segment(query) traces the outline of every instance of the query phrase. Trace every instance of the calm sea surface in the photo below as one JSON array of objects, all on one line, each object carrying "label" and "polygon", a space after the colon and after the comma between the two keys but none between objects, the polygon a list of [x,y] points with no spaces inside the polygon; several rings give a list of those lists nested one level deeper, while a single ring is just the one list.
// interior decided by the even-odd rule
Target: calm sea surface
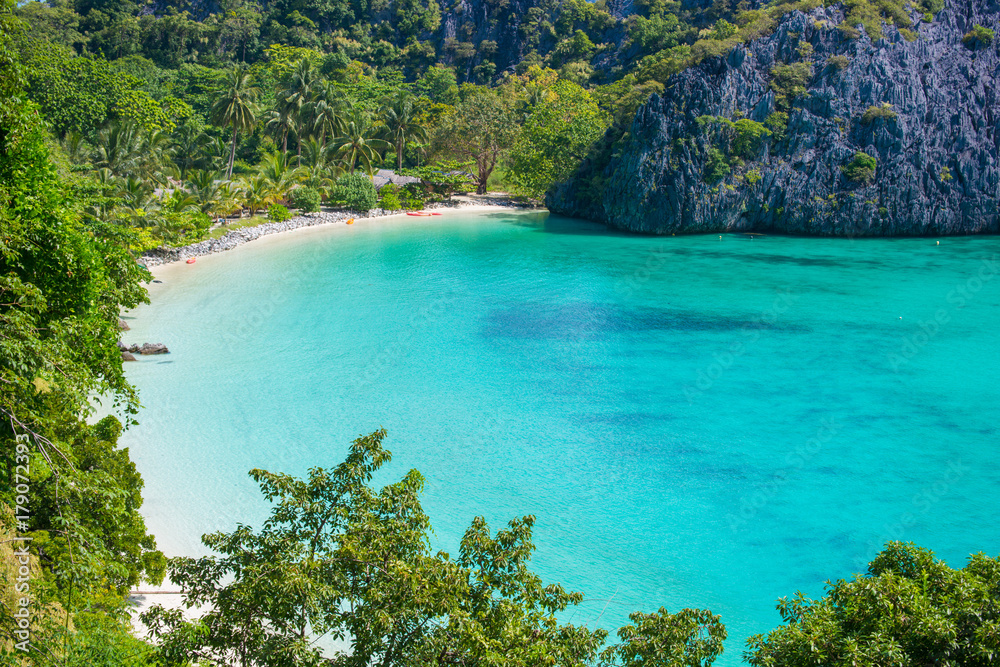
[{"label": "calm sea surface", "polygon": [[123,438],[146,481],[144,513],[168,555],[201,553],[200,534],[260,521],[267,509],[246,472],[254,466],[303,475],[310,466],[336,466],[353,438],[384,425],[394,457],[382,483],[417,467],[427,479],[424,503],[435,528],[435,544],[453,553],[471,518],[482,513],[495,528],[524,513],[537,515],[535,569],[588,597],[566,620],[614,629],[633,611],[705,606],[722,615],[731,637],[720,665],[739,664],[745,636],[777,626],[776,598],[799,591],[820,596],[824,581],[861,571],[886,539],[914,540],[959,567],[971,551],[1000,552],[1000,439],[1000,239],[993,237],[879,240],[811,239],[734,235],[655,238],[614,234],[601,226],[542,214],[456,214],[296,232],[168,270],[152,291],[153,303],[129,314],[128,342],[165,342],[172,353],[126,366],[144,404],[140,422]]}]

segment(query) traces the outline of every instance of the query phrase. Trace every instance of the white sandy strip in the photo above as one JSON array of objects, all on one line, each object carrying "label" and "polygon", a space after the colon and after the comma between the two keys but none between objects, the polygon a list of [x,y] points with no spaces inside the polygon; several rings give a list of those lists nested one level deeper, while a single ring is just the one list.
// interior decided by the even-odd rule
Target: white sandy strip
[{"label": "white sandy strip", "polygon": [[[317,213],[315,217],[297,216],[289,221],[293,224],[299,220],[307,223],[285,229],[271,230],[267,228],[262,229],[259,237],[228,242],[226,236],[212,242],[214,249],[205,251],[205,241],[176,249],[177,257],[148,267],[155,278],[162,278],[164,274],[169,273],[168,267],[184,266],[188,258],[195,257],[197,262],[202,262],[214,255],[232,251],[251,242],[256,242],[258,248],[262,242],[284,238],[293,233],[304,234],[310,231],[325,231],[333,229],[349,229],[347,222],[351,214],[338,213]],[[515,213],[529,211],[537,212],[545,209],[528,209],[509,206],[476,203],[478,204],[464,204],[454,207],[442,207],[427,210],[443,216],[468,213],[497,212]],[[411,216],[404,212],[380,214],[370,217],[354,216],[354,225],[368,225],[385,221],[395,220],[420,221],[422,216]],[[239,238],[244,230],[253,230],[258,228],[240,228],[229,233],[234,237]]]}]

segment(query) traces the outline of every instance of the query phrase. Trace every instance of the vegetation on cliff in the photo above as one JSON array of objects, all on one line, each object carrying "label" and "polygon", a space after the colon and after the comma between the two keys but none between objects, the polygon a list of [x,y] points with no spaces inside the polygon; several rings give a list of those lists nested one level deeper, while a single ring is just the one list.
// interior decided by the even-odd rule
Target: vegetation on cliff
[{"label": "vegetation on cliff", "polygon": [[[601,220],[626,229],[658,233],[721,231],[773,231],[828,235],[901,235],[995,233],[1000,229],[995,186],[1000,145],[996,141],[993,119],[1000,104],[993,85],[999,58],[985,25],[996,25],[996,11],[968,1],[957,0],[945,8],[937,3],[921,7],[937,14],[933,25],[926,25],[929,15],[884,4],[876,22],[859,22],[860,32],[846,29],[875,11],[858,3],[798,6],[807,11],[781,15],[773,31],[719,57],[675,73],[666,87],[635,114],[614,125],[571,179],[549,192],[548,205],[558,212]],[[962,70],[960,79],[948,73]]]}]

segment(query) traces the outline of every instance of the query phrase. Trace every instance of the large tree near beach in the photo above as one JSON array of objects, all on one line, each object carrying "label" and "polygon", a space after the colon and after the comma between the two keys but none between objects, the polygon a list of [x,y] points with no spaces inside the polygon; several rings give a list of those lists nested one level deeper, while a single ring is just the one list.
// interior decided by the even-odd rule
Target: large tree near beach
[{"label": "large tree near beach", "polygon": [[251,70],[244,64],[232,66],[226,73],[223,87],[212,109],[212,120],[220,125],[230,127],[232,131],[231,145],[226,176],[231,179],[234,164],[237,141],[240,132],[249,132],[257,123],[255,104],[261,90],[251,82]]},{"label": "large tree near beach", "polygon": [[406,93],[400,93],[382,108],[381,134],[395,148],[397,170],[401,170],[403,165],[403,157],[406,145],[410,141],[426,141],[428,137],[428,131],[418,122],[412,96]]},{"label": "large tree near beach", "polygon": [[372,172],[374,164],[384,151],[391,147],[390,143],[377,137],[378,131],[368,114],[360,110],[356,110],[344,120],[341,134],[333,139],[330,145],[330,150],[333,155],[339,157],[349,173],[353,174],[357,166],[361,165],[367,173]]},{"label": "large tree near beach", "polygon": [[477,194],[486,194],[489,177],[515,141],[519,130],[510,101],[504,98],[496,91],[481,87],[473,87],[453,113],[445,119],[435,135],[435,142],[438,149],[474,164],[477,183]]}]

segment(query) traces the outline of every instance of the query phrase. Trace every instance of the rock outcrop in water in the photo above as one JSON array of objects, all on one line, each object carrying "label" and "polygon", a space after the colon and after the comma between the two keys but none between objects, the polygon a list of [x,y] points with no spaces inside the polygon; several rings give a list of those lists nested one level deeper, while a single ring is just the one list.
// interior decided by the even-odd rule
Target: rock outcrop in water
[{"label": "rock outcrop in water", "polygon": [[[586,163],[574,179],[550,191],[546,204],[555,212],[603,221],[621,229],[662,234],[726,231],[773,231],[813,235],[868,236],[999,233],[998,204],[1000,197],[1000,60],[997,39],[989,43],[965,37],[977,24],[997,31],[1000,8],[996,1],[949,0],[931,24],[921,23],[912,42],[893,26],[884,26],[884,37],[874,42],[862,30],[854,40],[835,28],[844,18],[839,5],[786,15],[772,34],[671,77],[662,96],[654,96],[638,111],[630,129],[603,163]],[[807,94],[780,96],[782,67],[786,76],[805,71]],[[741,118],[763,124],[772,134],[753,141],[754,125],[743,122],[744,140],[737,145],[737,128],[731,124]],[[866,170],[863,158],[849,174],[845,172],[859,151],[877,159],[874,174]]]}]

